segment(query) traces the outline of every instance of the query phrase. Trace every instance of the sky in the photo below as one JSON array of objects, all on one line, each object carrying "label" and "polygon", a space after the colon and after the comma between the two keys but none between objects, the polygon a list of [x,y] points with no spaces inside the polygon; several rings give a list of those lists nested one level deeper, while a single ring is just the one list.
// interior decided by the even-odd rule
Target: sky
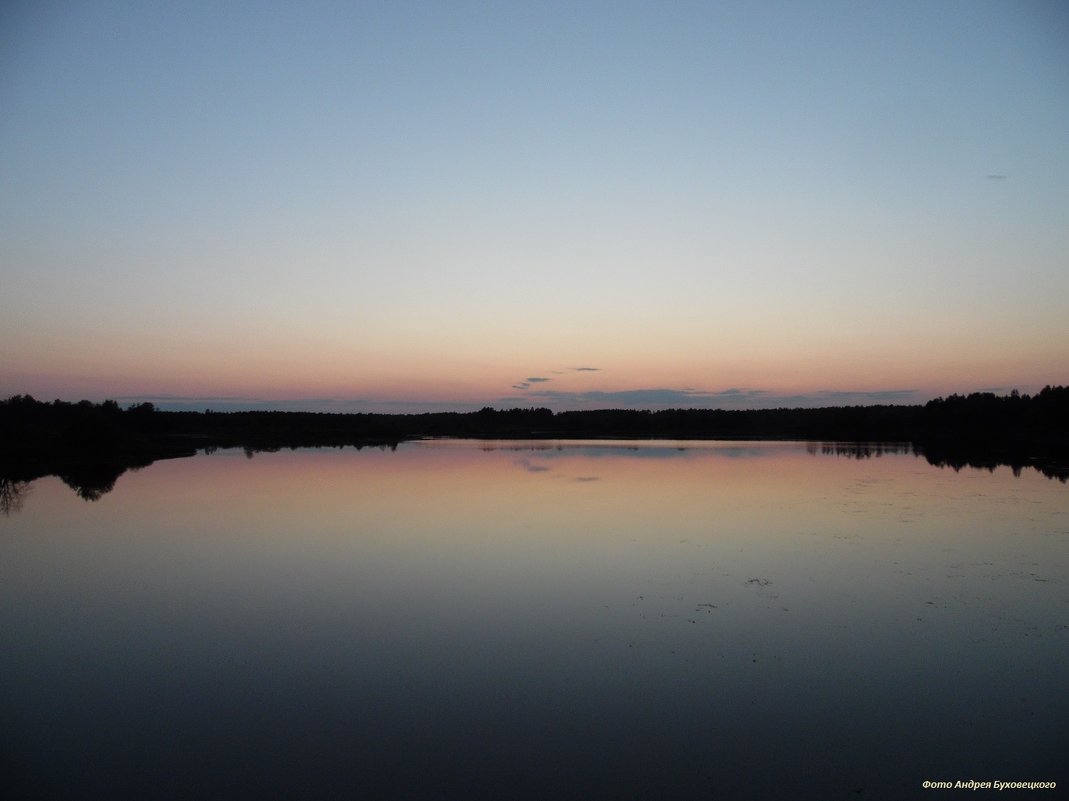
[{"label": "sky", "polygon": [[485,406],[571,408],[759,407],[921,402],[943,394],[1069,384],[1069,3],[1022,2],[627,2],[81,2],[8,0],[0,5],[0,396],[158,402],[166,408],[297,408],[364,411],[465,410]]}]

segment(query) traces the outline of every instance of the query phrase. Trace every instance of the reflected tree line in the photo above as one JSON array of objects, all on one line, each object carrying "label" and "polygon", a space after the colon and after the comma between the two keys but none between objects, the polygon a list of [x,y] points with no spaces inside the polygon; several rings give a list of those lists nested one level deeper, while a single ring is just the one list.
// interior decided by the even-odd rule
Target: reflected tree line
[{"label": "reflected tree line", "polygon": [[806,449],[810,454],[833,455],[862,460],[878,457],[887,454],[904,454],[915,453],[913,446],[907,443],[839,442],[825,442],[815,443],[811,442],[806,444]]},{"label": "reflected tree line", "polygon": [[31,488],[31,481],[21,481],[0,476],[0,514],[7,515],[21,510],[23,503]]},{"label": "reflected tree line", "polygon": [[111,490],[124,471],[164,458],[176,458],[221,448],[241,447],[250,458],[257,452],[300,447],[395,447],[404,440],[429,437],[504,439],[792,439],[813,441],[822,452],[862,459],[909,450],[936,465],[953,468],[1011,466],[1016,473],[1029,466],[1063,482],[1069,478],[1069,387],[1048,386],[1035,395],[978,393],[936,399],[924,405],[893,405],[757,410],[675,409],[656,411],[617,409],[558,412],[543,408],[412,414],[277,412],[174,412],[157,410],[150,402],[123,408],[114,401],[44,402],[23,394],[0,401],[0,512],[9,513],[21,507],[29,482],[43,475],[56,475],[87,500],[95,500]]}]

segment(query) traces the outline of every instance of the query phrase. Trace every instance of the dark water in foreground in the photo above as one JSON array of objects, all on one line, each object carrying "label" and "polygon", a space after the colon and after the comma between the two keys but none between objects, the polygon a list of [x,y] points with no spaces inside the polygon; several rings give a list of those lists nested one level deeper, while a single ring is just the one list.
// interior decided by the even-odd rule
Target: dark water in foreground
[{"label": "dark water in foreground", "polygon": [[911,455],[887,453],[860,461],[785,443],[436,443],[404,443],[396,451],[310,450],[245,457],[239,450],[160,463],[122,477],[112,492],[88,504],[55,478],[34,482],[18,510],[0,519],[0,739],[3,783],[15,798],[502,798],[651,799],[984,797],[993,793],[922,790],[924,780],[1058,780],[1058,791],[1014,791],[1014,797],[1055,798],[1069,783],[1069,488],[1035,472],[940,470]]}]

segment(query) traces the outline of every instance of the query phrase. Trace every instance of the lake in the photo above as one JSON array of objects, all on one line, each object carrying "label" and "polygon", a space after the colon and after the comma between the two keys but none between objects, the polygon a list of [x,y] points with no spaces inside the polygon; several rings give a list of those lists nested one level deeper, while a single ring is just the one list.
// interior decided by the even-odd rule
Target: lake
[{"label": "lake", "polygon": [[28,484],[0,524],[0,701],[4,782],[16,798],[140,798],[657,799],[974,797],[967,791],[923,790],[924,781],[1069,781],[1069,486],[1033,471],[940,469],[905,451],[764,442],[556,442],[424,441],[386,449],[313,449],[254,454],[231,450],[160,462],[121,476],[112,491],[89,503],[54,476]]}]

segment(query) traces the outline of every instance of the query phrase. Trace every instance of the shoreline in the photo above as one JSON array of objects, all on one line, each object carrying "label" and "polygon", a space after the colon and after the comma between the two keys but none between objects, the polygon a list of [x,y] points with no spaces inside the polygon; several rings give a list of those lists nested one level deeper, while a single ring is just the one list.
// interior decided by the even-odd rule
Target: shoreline
[{"label": "shoreline", "polygon": [[84,497],[101,496],[128,469],[147,466],[161,459],[183,458],[220,448],[243,448],[248,455],[287,448],[396,447],[402,442],[425,439],[517,440],[744,441],[793,441],[843,446],[841,455],[864,457],[870,449],[889,445],[907,449],[938,467],[991,469],[1004,464],[1018,473],[1029,466],[1062,483],[1069,481],[1069,387],[1047,387],[1035,396],[980,393],[931,401],[923,406],[888,405],[757,410],[671,409],[658,411],[611,409],[555,413],[546,408],[403,414],[286,412],[160,412],[147,402],[122,410],[115,401],[43,402],[26,395],[0,401],[0,478],[7,486],[57,474]]}]

